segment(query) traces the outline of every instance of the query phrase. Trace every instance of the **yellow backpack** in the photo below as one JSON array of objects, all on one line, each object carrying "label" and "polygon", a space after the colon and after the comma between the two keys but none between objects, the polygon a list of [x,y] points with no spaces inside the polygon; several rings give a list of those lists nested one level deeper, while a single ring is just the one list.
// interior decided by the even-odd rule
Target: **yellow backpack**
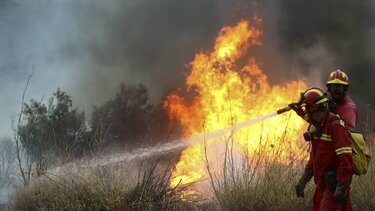
[{"label": "yellow backpack", "polygon": [[366,151],[366,143],[365,139],[361,133],[354,132],[350,131],[352,146],[353,166],[353,170],[354,174],[359,175],[366,174],[368,170],[371,159],[371,157]]},{"label": "yellow backpack", "polygon": [[[352,131],[348,131],[350,132],[352,147],[353,168],[353,173],[357,175],[359,175],[366,174],[368,170],[371,159],[371,156],[367,153],[366,148],[366,141],[363,135],[360,133]],[[308,129],[309,132],[312,132],[316,130],[313,126],[314,125],[310,125]],[[334,120],[338,120],[343,121],[339,118],[338,114],[336,117],[332,118],[330,123],[334,122],[332,121]]]}]

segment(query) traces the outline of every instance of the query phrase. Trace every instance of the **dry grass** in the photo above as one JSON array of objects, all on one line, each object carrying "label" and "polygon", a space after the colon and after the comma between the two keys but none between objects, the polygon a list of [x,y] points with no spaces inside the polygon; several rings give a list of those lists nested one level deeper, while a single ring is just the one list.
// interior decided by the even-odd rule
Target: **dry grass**
[{"label": "dry grass", "polygon": [[294,187],[303,171],[303,166],[301,162],[296,161],[300,159],[301,154],[296,155],[296,157],[291,157],[288,163],[279,159],[282,155],[278,156],[281,151],[275,148],[273,152],[277,156],[270,156],[275,158],[271,160],[267,156],[270,152],[260,145],[258,153],[250,155],[245,150],[240,158],[242,162],[238,162],[238,157],[233,157],[239,154],[233,152],[233,141],[229,137],[225,149],[224,161],[219,174],[220,176],[216,175],[209,165],[207,156],[206,161],[211,181],[212,188],[220,210],[310,210],[313,190],[313,185],[309,184],[306,188],[305,192],[306,196],[304,199],[300,199],[295,196]]},{"label": "dry grass", "polygon": [[13,207],[12,208],[16,210],[98,210],[113,210],[118,209],[127,210],[130,208],[125,199],[124,190],[122,186],[118,181],[114,180],[109,181],[98,177],[94,175],[71,175],[71,178],[42,179],[33,183],[30,187],[19,189],[14,197]]},{"label": "dry grass", "polygon": [[[155,163],[138,172],[132,172],[127,175],[127,171],[119,171],[115,174],[108,171],[92,172],[84,174],[70,173],[64,176],[47,176],[33,182],[31,186],[18,189],[13,198],[11,210],[188,210],[200,210],[199,206],[192,204],[180,202],[176,200],[177,191],[169,187],[170,169],[166,169],[162,171],[157,170],[157,164]],[[137,175],[137,180],[131,179],[135,174]]]},{"label": "dry grass", "polygon": [[[314,186],[312,179],[305,189],[305,198],[297,198],[294,187],[303,171],[305,162],[285,164],[281,164],[276,160],[268,162],[261,162],[262,155],[255,158],[244,156],[240,167],[232,162],[233,158],[230,153],[232,149],[229,146],[227,150],[229,156],[224,156],[226,160],[223,165],[221,173],[223,177],[218,178],[211,174],[212,186],[220,210],[282,210],[311,210]],[[375,162],[372,161],[370,168],[366,175],[358,176],[353,176],[352,189],[351,194],[354,210],[375,210],[375,187],[372,182],[375,177]],[[375,155],[375,139],[368,140],[370,154]]]},{"label": "dry grass", "polygon": [[237,175],[228,181],[221,181],[220,183],[216,183],[216,197],[222,210],[311,210],[312,187],[311,183],[306,189],[306,199],[298,199],[295,195],[294,190],[294,186],[301,171],[291,171],[291,169],[286,169],[282,165],[271,165],[266,166],[262,173],[259,172],[258,175],[251,180],[240,175]]},{"label": "dry grass", "polygon": [[367,137],[367,143],[369,147],[369,151],[372,156],[372,162],[371,160],[369,171],[365,175],[357,176],[353,176],[351,191],[351,195],[354,209],[357,210],[375,210],[375,188],[374,184],[375,174],[375,162],[374,158],[375,154],[375,136],[373,135]]}]

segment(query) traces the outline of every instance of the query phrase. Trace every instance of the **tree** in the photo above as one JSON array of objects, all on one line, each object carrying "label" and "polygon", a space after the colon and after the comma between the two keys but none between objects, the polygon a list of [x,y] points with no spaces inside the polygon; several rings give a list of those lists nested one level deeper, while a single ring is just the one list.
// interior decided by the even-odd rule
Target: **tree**
[{"label": "tree", "polygon": [[80,113],[75,109],[73,109],[71,97],[64,92],[58,89],[54,94],[49,103],[48,116],[50,123],[50,129],[49,133],[51,133],[52,143],[54,143],[52,150],[60,155],[65,154],[73,153],[75,155],[80,154],[86,149],[84,149],[86,138],[86,134],[85,117],[84,112]]},{"label": "tree", "polygon": [[20,125],[17,132],[20,138],[20,142],[25,149],[27,153],[30,157],[32,162],[38,160],[43,153],[47,144],[48,135],[48,131],[50,124],[47,113],[47,107],[43,104],[34,100],[30,100],[30,104],[25,103],[23,112],[25,124],[24,125]]},{"label": "tree", "polygon": [[40,101],[31,100],[29,104],[25,103],[23,111],[23,124],[20,124],[17,131],[21,144],[26,150],[32,161],[37,164],[37,169],[42,170],[46,165],[53,164],[56,160],[57,157],[68,157],[80,155],[85,150],[86,132],[84,113],[80,113],[72,107],[72,102],[71,97],[59,89],[58,89],[49,100],[47,105]]},{"label": "tree", "polygon": [[136,86],[127,86],[121,83],[120,91],[116,94],[114,98],[108,101],[103,105],[99,107],[95,107],[93,113],[92,112],[91,125],[92,130],[95,139],[101,139],[107,142],[120,142],[130,144],[134,144],[144,140],[150,128],[150,119],[154,108],[149,102],[148,90],[145,86],[140,84]]}]

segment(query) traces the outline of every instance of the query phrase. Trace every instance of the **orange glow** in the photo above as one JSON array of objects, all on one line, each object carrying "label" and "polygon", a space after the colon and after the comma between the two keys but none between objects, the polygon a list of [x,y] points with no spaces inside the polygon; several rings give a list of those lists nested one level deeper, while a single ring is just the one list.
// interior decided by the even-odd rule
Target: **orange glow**
[{"label": "orange glow", "polygon": [[[171,93],[164,102],[164,107],[167,111],[171,120],[176,120],[183,126],[185,137],[201,135],[205,132],[219,130],[241,122],[271,113],[298,99],[300,92],[307,88],[303,81],[294,81],[281,85],[270,86],[267,77],[256,62],[255,58],[249,58],[245,65],[239,67],[238,60],[246,55],[252,47],[261,45],[259,38],[262,32],[256,27],[251,25],[246,21],[242,20],[235,26],[227,26],[222,29],[217,37],[212,52],[206,53],[197,53],[191,64],[191,71],[186,80],[186,84],[189,90],[194,90],[196,95],[192,102],[188,102],[176,92]],[[298,148],[296,140],[305,124],[302,119],[291,111],[241,129],[234,134],[233,139],[239,150],[246,150],[249,155],[253,155],[262,146],[266,152],[266,158],[275,159],[275,145],[281,150],[277,155],[279,160],[287,160],[290,154],[297,152]],[[187,184],[198,181],[207,174],[205,167],[205,156],[202,144],[197,143],[190,146],[183,151],[172,176],[171,186]],[[211,140],[205,143],[207,148],[213,148],[219,144],[223,145],[225,141],[221,140]],[[261,138],[265,143],[260,144]]]}]

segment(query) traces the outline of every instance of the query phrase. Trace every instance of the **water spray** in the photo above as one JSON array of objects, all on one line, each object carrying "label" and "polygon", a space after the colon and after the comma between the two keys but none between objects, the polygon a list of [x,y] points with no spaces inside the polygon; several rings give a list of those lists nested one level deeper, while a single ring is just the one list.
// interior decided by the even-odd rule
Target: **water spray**
[{"label": "water spray", "polygon": [[200,136],[192,140],[192,143],[194,143],[195,139],[198,139],[198,142],[200,142],[204,140],[205,139],[218,137],[223,135],[228,132],[233,132],[242,128],[258,122],[263,121],[269,118],[286,112],[291,110],[292,109],[288,106],[286,107],[285,107],[269,114],[249,120],[245,121],[229,127],[216,131],[208,133],[203,136]]},{"label": "water spray", "polygon": [[189,139],[178,140],[170,142],[156,146],[137,149],[133,151],[124,153],[118,153],[110,155],[97,157],[93,159],[89,160],[83,160],[77,161],[73,163],[66,164],[66,166],[56,168],[51,171],[55,174],[57,174],[64,169],[69,169],[69,171],[79,171],[85,169],[90,169],[103,166],[112,165],[116,165],[138,159],[142,159],[142,160],[156,156],[162,155],[172,151],[181,150],[190,145],[202,143],[204,140],[220,137],[224,135],[229,132],[233,132],[245,127],[253,124],[259,122],[286,112],[292,109],[289,107],[285,107],[269,114],[239,123],[235,125],[219,130],[207,133],[203,135],[187,138]]}]

